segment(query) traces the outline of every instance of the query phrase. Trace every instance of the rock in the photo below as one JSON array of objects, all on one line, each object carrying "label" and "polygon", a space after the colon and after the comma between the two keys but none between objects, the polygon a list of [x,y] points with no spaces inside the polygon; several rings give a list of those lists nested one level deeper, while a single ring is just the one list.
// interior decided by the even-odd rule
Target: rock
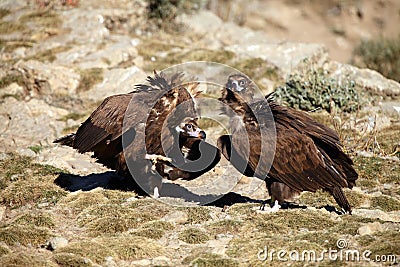
[{"label": "rock", "polygon": [[4,97],[8,95],[21,96],[24,94],[24,88],[16,83],[11,83],[11,84],[4,88],[0,88],[0,97]]},{"label": "rock", "polygon": [[66,238],[62,237],[52,237],[47,241],[46,246],[47,249],[53,251],[67,246],[69,242],[68,241]]},{"label": "rock", "polygon": [[266,61],[266,64],[272,64],[278,68],[282,73],[284,78],[295,69],[304,66],[306,60],[308,64],[312,63],[317,66],[322,66],[328,59],[328,54],[324,46],[319,44],[299,43],[277,43],[275,44],[258,42],[258,44],[248,45],[234,45],[226,47],[226,50],[232,51],[241,58],[260,58]]},{"label": "rock", "polygon": [[11,157],[10,154],[9,154],[2,152],[0,154],[0,161],[3,161],[9,159]]},{"label": "rock", "polygon": [[57,145],[53,147],[44,147],[38,155],[36,156],[35,161],[44,164],[48,164],[75,174],[85,175],[95,173],[103,173],[110,170],[100,164],[95,162],[95,160],[88,154],[80,154],[75,150],[69,147],[62,146]]},{"label": "rock", "polygon": [[214,32],[218,31],[223,25],[223,21],[215,14],[212,12],[205,10],[203,10],[195,14],[183,14],[177,18],[178,21],[182,23],[191,30],[201,35],[205,35]]},{"label": "rock", "polygon": [[4,215],[6,211],[6,207],[4,206],[0,206],[0,223],[3,219]]},{"label": "rock", "polygon": [[165,256],[159,256],[152,259],[152,265],[155,266],[171,266],[171,259]]},{"label": "rock", "polygon": [[112,43],[108,45],[101,49],[99,49],[97,45],[93,44],[77,46],[70,50],[62,53],[57,54],[57,59],[54,63],[73,65],[77,65],[80,69],[97,68],[104,68],[115,67],[120,63],[127,60],[132,58],[136,58],[138,54],[136,47],[136,43],[128,37],[114,38],[117,40]]},{"label": "rock", "polygon": [[383,229],[382,224],[378,222],[374,222],[372,223],[368,223],[360,227],[358,230],[359,235],[370,235],[376,232],[382,231]]},{"label": "rock", "polygon": [[385,103],[380,103],[381,109],[383,113],[391,116],[395,116],[400,117],[400,102],[383,102]]},{"label": "rock", "polygon": [[[84,12],[80,9],[71,9],[60,12],[63,22],[63,27],[71,30],[69,33],[62,37],[65,44],[71,42],[86,45],[92,43],[100,44],[109,37],[110,33],[108,29],[104,26],[104,18],[99,10],[86,8]],[[77,25],[84,25],[84,27],[77,27]]]},{"label": "rock", "polygon": [[105,258],[104,266],[109,267],[116,267],[118,266],[113,257],[109,256]]},{"label": "rock", "polygon": [[27,102],[17,100],[13,98],[6,98],[0,106],[0,115],[2,123],[0,125],[1,134],[0,139],[0,150],[5,151],[15,151],[16,147],[23,148],[27,148],[31,146],[39,144],[44,145],[52,144],[53,140],[61,135],[62,130],[65,126],[65,123],[57,120],[59,118],[68,114],[66,110],[50,106],[42,100],[36,99],[32,99]]},{"label": "rock", "polygon": [[396,96],[400,95],[400,85],[398,82],[386,78],[379,73],[373,70],[367,69],[360,69],[354,66],[340,63],[335,61],[328,62],[327,68],[332,74],[332,76],[338,79],[349,79],[354,80],[357,85],[366,90],[374,94],[388,96]]},{"label": "rock", "polygon": [[16,153],[22,156],[33,157],[37,156],[36,155],[36,153],[30,149],[21,148],[17,148],[16,151]]},{"label": "rock", "polygon": [[136,260],[131,262],[132,265],[129,266],[148,266],[152,265],[152,261],[149,259],[144,259],[140,260]]},{"label": "rock", "polygon": [[31,96],[50,95],[74,95],[79,84],[80,79],[80,75],[72,69],[52,63],[44,63],[33,60],[23,61],[16,64],[15,67],[23,76],[24,84]]},{"label": "rock", "polygon": [[129,68],[123,69],[118,68],[109,70],[104,73],[104,78],[102,83],[95,86],[91,89],[81,94],[82,97],[92,101],[98,101],[102,100],[107,97],[112,95],[126,93],[133,91],[135,84],[144,83],[147,76],[142,70],[135,66]]},{"label": "rock", "polygon": [[167,222],[179,224],[183,224],[183,223],[187,222],[188,218],[188,216],[186,212],[182,211],[174,211],[169,213],[162,218],[162,220]]}]

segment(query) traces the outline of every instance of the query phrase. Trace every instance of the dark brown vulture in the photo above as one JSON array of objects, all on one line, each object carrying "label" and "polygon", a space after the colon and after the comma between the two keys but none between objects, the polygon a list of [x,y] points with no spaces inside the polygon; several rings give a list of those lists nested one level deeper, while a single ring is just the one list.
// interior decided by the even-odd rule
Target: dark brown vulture
[{"label": "dark brown vulture", "polygon": [[[251,81],[240,73],[229,77],[227,84],[223,91],[220,100],[228,106],[231,111],[227,112],[231,114],[231,135],[221,136],[218,140],[217,145],[227,159],[240,171],[247,176],[254,176],[265,180],[272,200],[278,208],[280,203],[303,191],[309,191],[314,192],[319,189],[329,192],[344,211],[351,213],[351,207],[341,188],[353,188],[358,175],[354,169],[352,160],[343,151],[337,133],[328,127],[317,122],[306,113],[280,105],[267,96],[266,99],[249,101],[249,90],[253,90]],[[270,129],[274,123],[276,138],[270,135],[274,131],[266,131],[267,134],[261,135],[264,128]],[[242,99],[241,95],[242,91],[246,93]],[[244,140],[249,140],[247,145]]]},{"label": "dark brown vulture", "polygon": [[[172,163],[176,165],[184,165],[187,159],[182,154],[182,148],[190,149],[194,146],[192,154],[199,158],[195,151],[199,151],[199,146],[203,146],[205,135],[197,126],[197,116],[194,99],[200,93],[196,89],[198,83],[194,82],[186,83],[182,81],[183,74],[175,74],[169,79],[162,74],[155,73],[154,77],[147,77],[148,84],[141,84],[136,86],[136,90],[130,93],[111,96],[106,98],[102,103],[78,129],[76,133],[68,135],[53,141],[77,149],[80,153],[93,152],[93,156],[97,161],[114,170],[119,174],[127,178],[131,188],[142,194],[153,194],[157,196],[161,183],[161,177],[170,178],[168,173],[163,170]],[[188,179],[195,178],[203,173],[181,170],[172,165],[171,175],[172,180],[181,177]],[[156,175],[155,170],[161,175]]]}]

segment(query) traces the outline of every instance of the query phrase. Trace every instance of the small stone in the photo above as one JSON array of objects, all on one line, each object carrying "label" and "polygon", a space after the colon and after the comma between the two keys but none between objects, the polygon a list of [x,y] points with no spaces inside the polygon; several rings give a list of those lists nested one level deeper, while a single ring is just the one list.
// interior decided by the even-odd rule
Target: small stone
[{"label": "small stone", "polygon": [[152,265],[152,264],[151,260],[147,259],[143,259],[141,260],[137,260],[132,262],[133,266],[148,266]]},{"label": "small stone", "polygon": [[9,154],[2,152],[4,153],[0,153],[0,161],[3,161],[9,159],[11,156]]},{"label": "small stone", "polygon": [[43,202],[45,203],[41,203],[36,206],[39,208],[44,208],[49,206],[51,204],[47,202]]},{"label": "small stone", "polygon": [[118,266],[115,261],[113,257],[110,256],[105,258],[104,266],[109,267],[114,267]]},{"label": "small stone", "polygon": [[66,246],[68,245],[68,240],[66,238],[62,237],[54,237],[52,238],[51,238],[47,241],[46,246],[47,249],[52,251]]},{"label": "small stone", "polygon": [[6,207],[4,206],[0,206],[0,220],[1,222],[3,218],[6,210]]},{"label": "small stone", "polygon": [[171,265],[171,261],[170,258],[169,258],[165,256],[161,256],[153,258],[152,263],[153,266],[169,266]]},{"label": "small stone", "polygon": [[188,216],[186,212],[180,211],[173,211],[164,216],[162,219],[163,220],[167,222],[181,224],[187,222],[188,218]]},{"label": "small stone", "polygon": [[383,230],[382,224],[378,222],[374,222],[372,223],[368,223],[362,226],[358,229],[358,233],[361,235],[369,235]]},{"label": "small stone", "polygon": [[22,148],[18,148],[16,151],[16,153],[22,156],[33,157],[37,156],[36,155],[36,153],[30,149]]}]

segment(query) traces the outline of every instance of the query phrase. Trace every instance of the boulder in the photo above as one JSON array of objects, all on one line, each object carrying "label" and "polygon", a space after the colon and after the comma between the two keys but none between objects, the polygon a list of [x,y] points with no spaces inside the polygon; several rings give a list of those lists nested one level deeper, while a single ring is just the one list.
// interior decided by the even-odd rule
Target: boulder
[{"label": "boulder", "polygon": [[39,61],[30,60],[28,61],[22,61],[16,64],[14,67],[19,73],[21,73],[24,85],[31,96],[56,95],[74,95],[79,84],[80,79],[80,75],[70,68],[51,63],[43,63]]},{"label": "boulder", "polygon": [[104,72],[104,78],[102,83],[98,84],[91,89],[82,93],[81,96],[86,99],[93,101],[98,101],[102,100],[107,97],[112,95],[126,93],[133,91],[136,84],[143,83],[145,82],[147,77],[146,73],[134,65],[133,67],[128,68],[124,69],[118,68],[112,69]]},{"label": "boulder", "polygon": [[44,145],[51,144],[55,138],[60,136],[63,128],[65,127],[65,122],[59,121],[57,119],[68,114],[68,111],[63,109],[54,107],[49,105],[42,100],[38,99],[31,99],[29,102],[19,101],[12,97],[6,97],[0,107],[0,116],[2,117],[0,127],[1,136],[0,139],[0,149],[3,151],[14,151],[18,148],[27,148],[39,144]]},{"label": "boulder", "polygon": [[351,65],[345,64],[340,63],[335,61],[331,61],[326,67],[331,72],[333,77],[340,79],[347,78],[355,81],[355,84],[369,92],[377,95],[388,96],[400,96],[400,84],[393,80],[386,78],[382,75],[376,71],[368,69],[361,69]]}]

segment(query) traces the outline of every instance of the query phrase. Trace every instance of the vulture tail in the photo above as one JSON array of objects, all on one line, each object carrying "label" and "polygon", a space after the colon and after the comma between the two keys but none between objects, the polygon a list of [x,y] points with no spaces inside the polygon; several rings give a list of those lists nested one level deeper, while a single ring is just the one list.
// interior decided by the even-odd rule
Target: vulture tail
[{"label": "vulture tail", "polygon": [[52,142],[55,143],[60,143],[60,144],[68,146],[73,147],[75,138],[76,135],[73,133],[70,134],[65,136],[57,139]]},{"label": "vulture tail", "polygon": [[350,204],[347,199],[343,191],[340,187],[334,187],[330,189],[329,190],[329,191],[332,195],[341,208],[344,209],[345,212],[349,212],[350,215],[352,212]]}]

